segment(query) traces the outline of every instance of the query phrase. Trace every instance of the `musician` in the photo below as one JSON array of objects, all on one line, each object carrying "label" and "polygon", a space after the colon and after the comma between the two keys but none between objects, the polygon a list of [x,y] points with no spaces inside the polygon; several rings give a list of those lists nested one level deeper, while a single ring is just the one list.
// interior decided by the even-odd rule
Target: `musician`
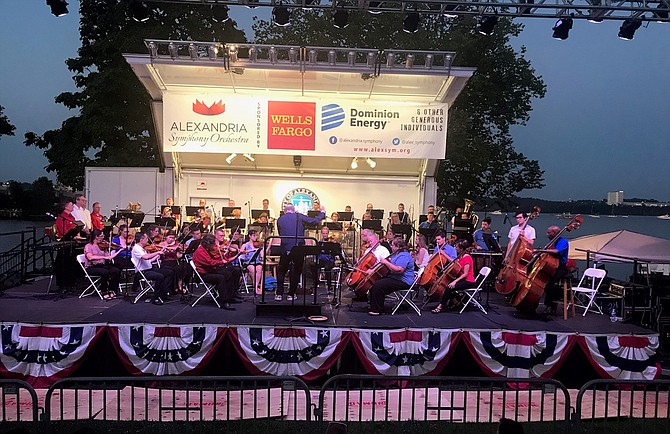
[{"label": "musician", "polygon": [[[239,248],[237,243],[240,243],[238,231],[231,233],[230,237],[226,239],[224,229],[220,228],[215,230],[214,234],[215,238],[215,245],[219,252],[220,257],[224,263],[220,264],[219,268],[223,267],[228,271],[231,276],[231,280],[233,283],[233,296],[239,298],[239,285],[242,275],[242,271],[239,265],[238,259],[239,253]],[[235,240],[236,235],[237,233],[237,239]]]},{"label": "musician", "polygon": [[515,243],[519,236],[519,235],[523,235],[527,239],[532,246],[536,238],[536,233],[533,227],[526,223],[528,218],[528,214],[524,212],[520,211],[515,214],[517,225],[510,228],[508,235],[509,240],[508,243],[508,249]]},{"label": "musician", "polygon": [[55,225],[56,227],[56,237],[59,241],[72,229],[76,228],[75,220],[76,220],[72,213],[74,209],[74,205],[72,201],[66,198],[61,204],[61,212],[57,218]]},{"label": "musician", "polygon": [[282,301],[284,289],[283,284],[287,270],[291,269],[289,288],[287,298],[288,302],[294,300],[295,296],[295,292],[301,275],[304,258],[302,255],[290,255],[292,249],[297,245],[304,245],[304,223],[319,224],[325,218],[325,207],[321,206],[319,214],[314,218],[296,212],[293,204],[288,203],[284,205],[284,214],[277,219],[277,225],[280,236],[291,237],[281,239],[279,263],[277,269],[277,288],[275,298],[276,301]]},{"label": "musician", "polygon": [[438,230],[435,235],[435,239],[436,245],[433,254],[438,253],[441,249],[446,254],[450,261],[455,259],[457,256],[457,252],[455,248],[451,244],[447,242],[446,233],[444,230]]},{"label": "musician", "polygon": [[149,280],[155,281],[154,291],[152,302],[156,305],[163,305],[163,300],[167,299],[167,294],[172,290],[173,286],[174,272],[167,268],[159,268],[157,262],[163,254],[162,249],[152,253],[147,252],[145,249],[149,244],[149,236],[145,233],[139,232],[135,234],[135,244],[132,249],[131,254],[137,269],[142,271],[145,277]]},{"label": "musician", "polygon": [[368,246],[364,251],[362,256],[365,256],[368,252],[372,251],[378,262],[390,255],[390,251],[382,245],[377,235],[373,230],[369,229],[363,229],[361,232],[361,241]]},{"label": "musician", "polygon": [[427,215],[427,220],[423,222],[419,225],[419,229],[433,230],[437,230],[438,228],[438,224],[435,218],[434,212],[429,211]]},{"label": "musician", "polygon": [[276,214],[273,209],[269,208],[269,200],[267,199],[263,199],[262,202],[262,209],[264,213],[266,213],[268,219],[272,219],[276,218]]},{"label": "musician", "polygon": [[236,280],[232,269],[217,245],[215,235],[206,233],[203,237],[199,247],[196,250],[193,256],[193,261],[197,271],[205,282],[215,285],[218,296],[221,301],[221,308],[227,310],[236,310],[230,304],[238,302],[235,298],[235,292],[239,283],[239,276]]},{"label": "musician", "polygon": [[83,232],[88,235],[92,229],[91,212],[86,208],[87,202],[87,198],[82,194],[75,194],[75,206],[72,211],[72,215],[75,219],[84,223]]},{"label": "musician", "polygon": [[174,206],[174,201],[172,197],[168,197],[166,200],[166,205],[171,207]]},{"label": "musician", "polygon": [[431,205],[428,206],[426,210],[426,214],[431,213],[431,211],[434,215],[435,211],[435,206],[431,204]]},{"label": "musician", "polygon": [[489,236],[498,244],[498,239],[496,234],[490,229],[491,217],[487,217],[482,220],[480,229],[476,230],[473,234],[474,243],[474,248],[479,251],[484,252],[489,252],[490,250],[488,245],[486,242],[485,236]]},{"label": "musician", "polygon": [[130,260],[131,256],[132,243],[129,242],[130,239],[135,237],[129,237],[129,230],[126,224],[119,226],[119,230],[118,235],[112,238],[112,243],[119,247],[115,250],[119,251],[117,255],[114,259],[114,264],[121,269],[132,268],[133,266]]},{"label": "musician", "polygon": [[392,253],[392,249],[391,244],[392,240],[396,238],[396,236],[392,230],[389,227],[385,233],[384,239],[381,240],[380,243],[388,252],[390,254]]},{"label": "musician", "polygon": [[[80,271],[76,261],[76,246],[72,243],[64,243],[59,245],[53,269],[56,280],[57,288],[62,292],[75,287],[76,278]],[[77,227],[75,223],[75,218],[72,214],[74,207],[74,203],[69,199],[64,199],[60,205],[61,212],[58,216],[55,224],[56,230],[56,238],[60,241],[69,232]]]},{"label": "musician", "polygon": [[119,290],[120,269],[117,267],[106,262],[111,261],[120,253],[120,249],[112,252],[105,252],[98,246],[104,239],[104,233],[99,229],[93,229],[89,237],[89,242],[84,246],[85,264],[88,275],[100,277],[101,284],[100,290],[105,300],[110,300],[116,298],[116,294]]},{"label": "musician", "polygon": [[200,244],[202,236],[202,233],[200,228],[197,227],[191,231],[191,237],[185,244],[186,247],[185,254],[189,255],[193,255],[193,254]]},{"label": "musician", "polygon": [[183,253],[180,245],[176,241],[176,234],[174,230],[169,230],[166,234],[164,240],[157,245],[163,249],[163,258],[161,262],[161,268],[173,269],[175,281],[177,282],[173,282],[173,288],[175,283],[177,288],[176,292],[180,294],[185,294],[186,292],[183,287],[183,281],[187,272],[187,264],[181,260],[183,256]]},{"label": "musician", "polygon": [[471,249],[469,241],[461,239],[456,242],[456,249],[458,257],[457,261],[461,268],[461,272],[458,277],[450,282],[445,289],[441,300],[435,309],[432,310],[433,313],[439,313],[445,308],[452,304],[455,296],[454,292],[471,288],[475,286],[474,265],[473,260],[469,253]]},{"label": "musician", "polygon": [[[389,273],[375,282],[369,292],[370,310],[368,314],[373,316],[384,315],[384,300],[386,295],[396,291],[405,290],[411,286],[414,280],[414,261],[411,255],[407,250],[407,246],[404,240],[400,238],[394,238],[391,244],[393,252],[388,258],[384,258],[379,262],[389,269]],[[365,273],[370,274],[374,271],[369,270]]]},{"label": "musician", "polygon": [[[559,265],[551,279],[549,279],[544,289],[545,293],[545,298],[544,303],[550,313],[555,315],[557,308],[555,302],[562,297],[562,290],[557,284],[568,275],[569,271],[566,264],[568,260],[569,246],[568,240],[562,237],[558,237],[552,244],[554,246],[544,249],[536,249],[535,252],[549,254],[557,257],[559,261]],[[547,230],[547,238],[553,240],[562,230],[557,226],[550,226]]]},{"label": "musician", "polygon": [[371,203],[367,203],[366,206],[366,212],[370,212],[371,214],[371,212],[374,208],[373,209],[373,204]]},{"label": "musician", "polygon": [[[331,254],[321,253],[318,257],[318,265],[325,270],[324,271],[328,291],[332,291],[332,270],[335,266],[335,257]],[[329,230],[328,226],[321,226],[321,242],[335,242],[334,238],[330,236]],[[318,276],[319,271],[316,267],[316,262],[314,265],[314,276]]]},{"label": "musician", "polygon": [[101,215],[101,206],[99,202],[95,202],[92,207],[93,211],[90,215],[91,219],[92,228],[94,229],[103,230],[103,222],[105,217]]},{"label": "musician", "polygon": [[[350,205],[346,205],[345,208],[345,212],[350,213],[348,212],[352,212],[352,207]],[[352,213],[352,218],[353,220],[354,216]]]},{"label": "musician", "polygon": [[[251,228],[248,232],[249,240],[240,247],[240,259],[247,269],[255,287],[255,295],[262,295],[262,288],[263,270],[262,263],[264,254],[262,246],[263,244],[258,240],[259,232]],[[260,244],[260,247],[256,247],[256,244]]]},{"label": "musician", "polygon": [[363,220],[372,220],[372,214],[368,211],[367,211],[363,214],[362,219]]},{"label": "musician", "polygon": [[334,212],[332,213],[331,214],[330,221],[333,222],[339,222],[339,214],[338,212]]},{"label": "musician", "polygon": [[415,238],[414,258],[415,264],[417,269],[425,268],[427,264],[430,257],[427,247],[426,238],[423,234],[417,234]]},{"label": "musician", "polygon": [[399,203],[398,206],[398,210],[397,214],[400,222],[400,224],[409,224],[410,222],[410,217],[408,213],[404,211],[405,207],[403,203]]}]

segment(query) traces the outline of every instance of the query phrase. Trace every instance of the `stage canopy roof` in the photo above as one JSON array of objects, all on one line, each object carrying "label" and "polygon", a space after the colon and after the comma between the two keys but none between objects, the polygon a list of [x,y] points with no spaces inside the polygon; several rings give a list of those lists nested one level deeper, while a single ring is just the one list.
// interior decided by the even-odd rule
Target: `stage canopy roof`
[{"label": "stage canopy roof", "polygon": [[635,261],[653,263],[670,263],[670,240],[650,236],[625,230],[585,236],[570,240],[570,250],[569,257],[576,260],[586,260],[588,250],[591,260],[613,262],[631,262]]},{"label": "stage canopy roof", "polygon": [[[234,94],[242,96],[283,96],[293,98],[331,98],[382,103],[388,101],[428,104],[439,103],[450,106],[475,72],[474,68],[452,66],[455,52],[360,49],[353,48],[276,46],[253,44],[228,44],[205,42],[146,40],[148,54],[124,54],[125,58],[154,101],[153,112],[159,139],[163,143],[163,99],[166,94],[200,92]],[[253,154],[253,161],[237,157],[231,164],[226,161],[227,154],[196,152],[173,153],[164,156],[181,169],[221,169],[278,171],[295,168],[302,173],[311,172],[341,174],[354,171],[351,167],[352,157],[303,155],[299,166],[291,155],[275,155]],[[355,170],[356,174],[412,176],[419,174],[434,175],[438,161],[421,158],[374,158],[376,165],[367,164],[364,156]]]}]

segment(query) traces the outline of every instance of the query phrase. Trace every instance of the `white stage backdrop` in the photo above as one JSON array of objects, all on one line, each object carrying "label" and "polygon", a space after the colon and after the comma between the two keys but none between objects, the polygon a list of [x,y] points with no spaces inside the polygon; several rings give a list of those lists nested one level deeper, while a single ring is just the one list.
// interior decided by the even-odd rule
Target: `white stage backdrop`
[{"label": "white stage backdrop", "polygon": [[440,103],[424,104],[385,101],[364,102],[349,100],[305,98],[286,99],[251,96],[227,95],[174,94],[166,93],[163,99],[163,151],[168,152],[205,152],[333,156],[444,159],[446,150],[447,104]]}]

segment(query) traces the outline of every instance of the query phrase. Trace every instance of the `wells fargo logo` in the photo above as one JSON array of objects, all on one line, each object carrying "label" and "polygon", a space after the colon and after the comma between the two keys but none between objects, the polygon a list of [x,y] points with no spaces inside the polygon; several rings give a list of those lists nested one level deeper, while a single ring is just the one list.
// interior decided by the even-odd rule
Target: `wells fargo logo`
[{"label": "wells fargo logo", "polygon": [[225,104],[223,104],[221,100],[212,104],[211,106],[207,106],[206,104],[196,99],[196,100],[192,105],[192,110],[196,113],[202,115],[209,116],[213,116],[221,114],[225,112]]},{"label": "wells fargo logo", "polygon": [[297,150],[315,150],[315,142],[314,127],[316,116],[316,103],[310,102],[300,102],[268,101],[268,149]]}]

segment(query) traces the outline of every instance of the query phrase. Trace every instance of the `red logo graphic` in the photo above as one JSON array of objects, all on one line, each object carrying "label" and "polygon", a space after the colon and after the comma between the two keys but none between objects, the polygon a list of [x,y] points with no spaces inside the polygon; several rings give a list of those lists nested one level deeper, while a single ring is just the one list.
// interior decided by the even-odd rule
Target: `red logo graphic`
[{"label": "red logo graphic", "polygon": [[208,107],[207,105],[197,99],[192,105],[192,109],[195,113],[207,116],[213,116],[221,114],[225,112],[225,104],[222,103],[222,99]]},{"label": "red logo graphic", "polygon": [[268,101],[268,149],[295,150],[301,151],[306,150],[311,151],[315,150],[315,140],[314,127],[316,119],[316,104],[308,102],[298,102]]}]

